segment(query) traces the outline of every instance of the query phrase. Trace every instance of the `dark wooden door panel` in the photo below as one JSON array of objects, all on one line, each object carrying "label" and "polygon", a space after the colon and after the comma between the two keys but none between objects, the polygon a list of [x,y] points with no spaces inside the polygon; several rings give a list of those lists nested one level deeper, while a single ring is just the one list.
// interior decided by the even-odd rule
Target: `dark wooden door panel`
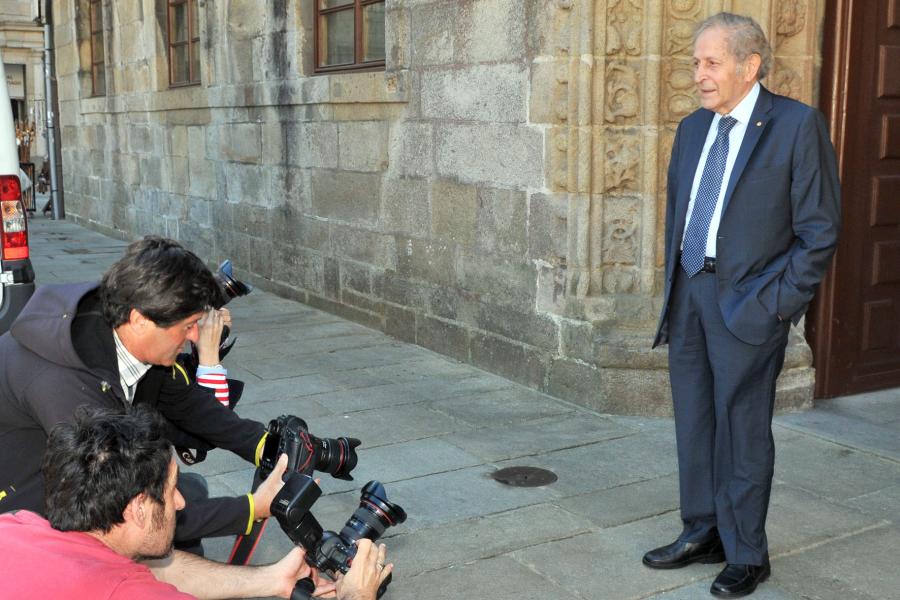
[{"label": "dark wooden door panel", "polygon": [[833,0],[829,3],[826,35],[834,36],[825,47],[822,108],[828,113],[836,144],[841,170],[843,230],[835,260],[811,318],[810,332],[817,366],[816,397],[829,397],[900,385],[900,0]]}]

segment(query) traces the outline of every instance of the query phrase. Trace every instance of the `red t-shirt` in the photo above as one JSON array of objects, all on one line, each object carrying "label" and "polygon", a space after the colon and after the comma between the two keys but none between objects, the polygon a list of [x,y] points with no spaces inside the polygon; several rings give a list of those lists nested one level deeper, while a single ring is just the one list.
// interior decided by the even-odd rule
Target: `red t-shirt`
[{"label": "red t-shirt", "polygon": [[5,598],[64,598],[72,600],[189,600],[196,597],[179,592],[173,585],[158,581],[147,567],[113,551],[96,538],[81,532],[63,532],[53,529],[47,520],[29,511],[19,511],[14,514],[1,514],[0,519],[0,594]]}]

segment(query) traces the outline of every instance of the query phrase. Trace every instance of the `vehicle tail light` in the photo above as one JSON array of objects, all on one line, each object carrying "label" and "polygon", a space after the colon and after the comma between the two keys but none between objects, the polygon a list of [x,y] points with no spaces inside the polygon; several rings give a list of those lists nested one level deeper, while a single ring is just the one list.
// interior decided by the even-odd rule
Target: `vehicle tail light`
[{"label": "vehicle tail light", "polygon": [[25,208],[21,196],[21,186],[17,175],[0,175],[0,208],[2,208],[2,260],[15,260],[26,259],[29,255],[27,225]]}]

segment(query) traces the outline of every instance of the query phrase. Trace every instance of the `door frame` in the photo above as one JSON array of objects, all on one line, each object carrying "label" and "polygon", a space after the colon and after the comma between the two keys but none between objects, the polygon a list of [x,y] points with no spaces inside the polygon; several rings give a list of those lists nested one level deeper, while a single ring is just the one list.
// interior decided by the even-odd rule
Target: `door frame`
[{"label": "door frame", "polygon": [[[839,174],[842,181],[845,170],[845,137],[847,122],[847,110],[850,57],[855,49],[851,45],[854,39],[851,35],[853,10],[856,0],[826,0],[823,34],[822,63],[818,104],[828,123],[837,157]],[[806,319],[806,335],[813,352],[813,365],[815,369],[814,398],[829,398],[839,394],[839,383],[828,367],[835,338],[834,318],[836,263],[833,259]]]}]

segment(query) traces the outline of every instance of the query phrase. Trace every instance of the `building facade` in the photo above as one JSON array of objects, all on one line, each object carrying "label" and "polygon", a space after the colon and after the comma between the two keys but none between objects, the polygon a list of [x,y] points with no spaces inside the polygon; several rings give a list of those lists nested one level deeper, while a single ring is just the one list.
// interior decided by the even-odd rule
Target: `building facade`
[{"label": "building facade", "polygon": [[[34,179],[47,156],[46,129],[46,107],[45,103],[43,58],[44,38],[39,2],[33,1],[0,0],[0,46],[16,127],[20,158],[29,177]],[[33,209],[33,199],[30,191],[26,193],[26,204]]]},{"label": "building facade", "polygon": [[[755,16],[775,46],[776,64],[764,85],[814,105],[817,101],[825,0],[365,0],[329,0],[316,7],[314,0],[57,0],[53,2],[66,208],[70,219],[124,239],[154,232],[178,239],[211,263],[231,257],[243,279],[552,394],[608,413],[668,414],[670,407],[665,349],[649,349],[661,302],[666,168],[676,124],[697,107],[690,59],[693,24],[716,11],[729,10]],[[811,353],[800,328],[794,328],[779,389],[781,407],[810,404],[814,381]]]}]

